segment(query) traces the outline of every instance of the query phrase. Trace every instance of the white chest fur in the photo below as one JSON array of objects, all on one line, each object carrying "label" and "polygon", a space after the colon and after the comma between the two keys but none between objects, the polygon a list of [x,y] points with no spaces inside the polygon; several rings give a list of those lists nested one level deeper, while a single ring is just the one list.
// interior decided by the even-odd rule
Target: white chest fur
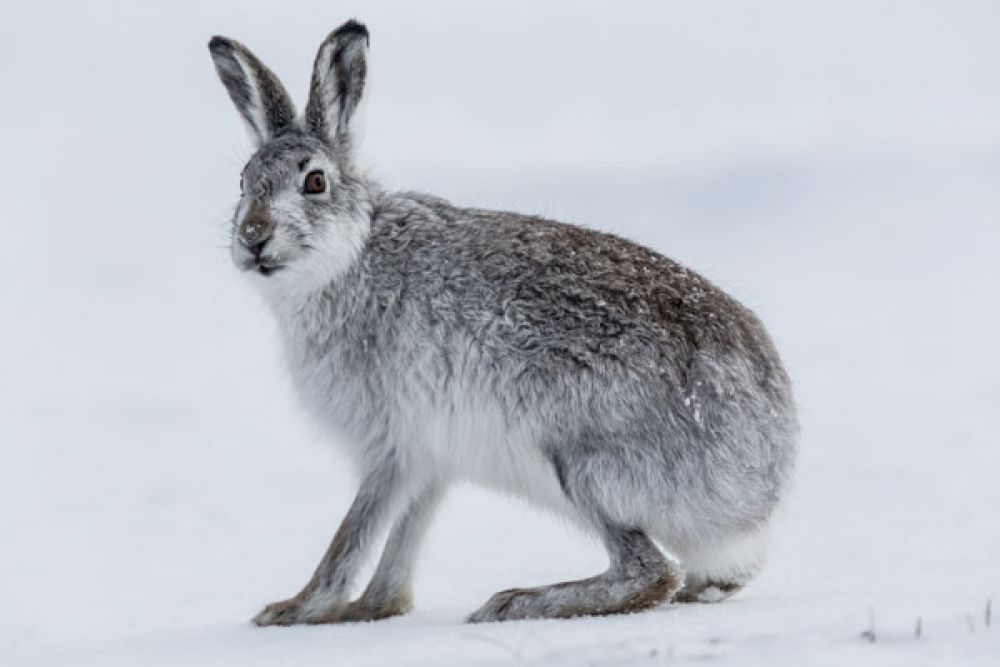
[{"label": "white chest fur", "polygon": [[525,422],[514,423],[504,416],[504,409],[470,379],[452,375],[443,383],[434,370],[434,360],[407,345],[404,351],[382,352],[387,356],[366,370],[373,377],[362,377],[358,368],[340,363],[353,352],[340,347],[339,341],[327,338],[322,355],[309,343],[317,315],[308,313],[283,320],[282,332],[288,365],[299,401],[319,424],[334,436],[361,471],[387,447],[393,448],[406,474],[435,477],[444,480],[463,480],[522,498],[559,513],[572,514],[570,507],[560,486],[552,464],[539,448],[535,425]]}]

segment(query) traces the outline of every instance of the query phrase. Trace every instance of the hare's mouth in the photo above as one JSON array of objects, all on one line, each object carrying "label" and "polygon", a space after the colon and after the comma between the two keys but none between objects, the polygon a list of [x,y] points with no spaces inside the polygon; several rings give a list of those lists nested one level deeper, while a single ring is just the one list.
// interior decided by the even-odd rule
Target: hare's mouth
[{"label": "hare's mouth", "polygon": [[255,259],[247,258],[237,263],[239,267],[242,271],[258,273],[263,276],[269,276],[276,272],[286,268],[286,264],[273,261],[263,261],[260,259]]},{"label": "hare's mouth", "polygon": [[256,266],[257,272],[264,276],[269,276],[276,272],[284,269],[286,267],[282,264],[277,264],[261,263]]}]

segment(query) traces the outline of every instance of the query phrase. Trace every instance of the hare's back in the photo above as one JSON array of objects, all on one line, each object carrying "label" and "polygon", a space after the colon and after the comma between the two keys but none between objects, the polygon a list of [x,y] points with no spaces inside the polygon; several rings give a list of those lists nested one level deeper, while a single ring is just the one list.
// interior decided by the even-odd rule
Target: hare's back
[{"label": "hare's back", "polygon": [[691,379],[685,375],[701,362],[739,360],[755,377],[787,382],[780,361],[766,332],[754,314],[699,274],[642,245],[617,236],[543,218],[506,212],[458,208],[434,197],[409,195],[401,209],[388,208],[375,232],[385,266],[372,268],[396,284],[405,284],[408,297],[425,305],[428,316],[458,327],[471,327],[487,345],[491,339],[509,353],[516,352],[577,368],[625,365],[631,372],[667,374],[683,384]]}]

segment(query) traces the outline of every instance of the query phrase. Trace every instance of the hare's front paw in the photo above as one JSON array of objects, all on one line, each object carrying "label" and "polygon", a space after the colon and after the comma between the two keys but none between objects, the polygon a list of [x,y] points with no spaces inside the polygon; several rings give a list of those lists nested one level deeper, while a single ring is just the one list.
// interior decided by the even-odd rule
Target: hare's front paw
[{"label": "hare's front paw", "polygon": [[304,624],[318,624],[339,622],[341,618],[342,606],[335,603],[320,604],[314,597],[306,596],[300,594],[290,599],[269,604],[253,619],[253,623],[258,626],[286,626]]},{"label": "hare's front paw", "polygon": [[364,597],[347,605],[340,615],[340,620],[344,622],[375,621],[402,615],[409,613],[412,609],[412,601],[409,593],[400,593],[390,598],[381,600],[369,600]]},{"label": "hare's front paw", "polygon": [[296,597],[266,605],[262,611],[254,617],[253,623],[259,627],[277,625],[285,626],[305,623],[301,600]]}]

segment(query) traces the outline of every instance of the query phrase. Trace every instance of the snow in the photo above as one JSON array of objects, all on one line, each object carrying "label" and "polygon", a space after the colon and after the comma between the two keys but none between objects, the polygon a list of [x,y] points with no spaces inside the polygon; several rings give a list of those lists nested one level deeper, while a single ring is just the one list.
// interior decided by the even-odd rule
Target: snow
[{"label": "snow", "polygon": [[[996,408],[1000,395],[996,290],[1000,282],[1000,54],[997,3],[788,2],[674,3],[618,10],[615,3],[577,3],[561,9],[514,2],[489,10],[454,1],[435,5],[230,2],[149,6],[99,2],[40,9],[17,5],[0,28],[0,77],[5,87],[0,192],[5,248],[0,270],[0,531],[0,664],[651,665],[711,659],[721,664],[996,664],[1000,656],[1000,484]],[[541,213],[633,237],[699,270],[753,307],[770,327],[796,384],[804,425],[795,490],[776,530],[771,562],[761,577],[737,597],[717,605],[671,606],[629,617],[468,626],[461,619],[499,589],[588,576],[605,566],[599,547],[548,515],[472,488],[454,489],[434,525],[417,574],[415,614],[374,624],[256,629],[248,621],[263,604],[292,594],[307,579],[351,498],[354,480],[292,402],[268,312],[228,262],[225,225],[248,149],[238,119],[213,72],[205,44],[215,32],[243,40],[280,74],[301,105],[314,50],[327,31],[354,14],[371,27],[373,67],[365,155],[390,186],[428,190],[461,202]]]}]

